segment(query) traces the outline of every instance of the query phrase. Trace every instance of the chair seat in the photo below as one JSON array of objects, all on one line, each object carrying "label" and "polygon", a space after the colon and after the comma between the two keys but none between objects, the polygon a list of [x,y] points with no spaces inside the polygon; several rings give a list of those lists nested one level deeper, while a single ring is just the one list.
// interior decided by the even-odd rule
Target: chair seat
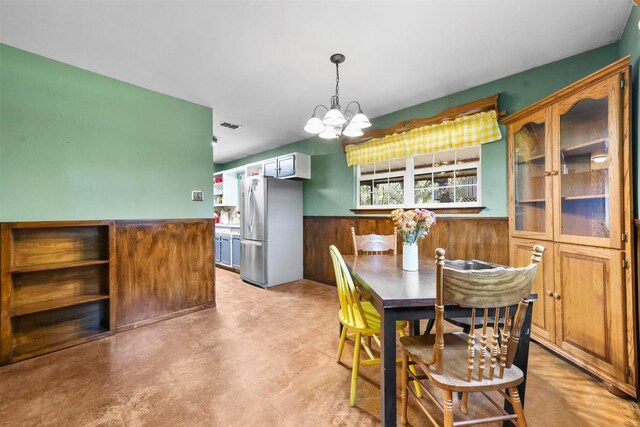
[{"label": "chair seat", "polygon": [[468,334],[459,332],[444,334],[444,357],[443,374],[439,375],[434,373],[433,366],[424,366],[427,361],[431,361],[436,335],[409,336],[400,338],[400,344],[411,359],[424,368],[428,368],[424,371],[433,383],[442,389],[461,392],[470,391],[484,391],[504,389],[520,384],[523,380],[523,372],[513,364],[510,369],[505,368],[503,378],[499,378],[500,367],[498,361],[496,363],[493,380],[489,380],[490,364],[490,356],[489,347],[487,347],[482,381],[477,381],[480,348],[478,343],[475,347],[473,377],[471,382],[467,382],[468,353],[467,355]]},{"label": "chair seat", "polygon": [[[356,324],[351,324],[343,314],[342,310],[339,310],[339,318],[341,323],[349,328],[359,330],[366,333],[380,333],[381,321],[380,315],[373,305],[369,301],[364,301],[360,303],[364,312],[368,326],[368,328],[364,328],[364,323],[356,311]],[[396,321],[396,329],[403,329],[407,326],[407,321]]]}]

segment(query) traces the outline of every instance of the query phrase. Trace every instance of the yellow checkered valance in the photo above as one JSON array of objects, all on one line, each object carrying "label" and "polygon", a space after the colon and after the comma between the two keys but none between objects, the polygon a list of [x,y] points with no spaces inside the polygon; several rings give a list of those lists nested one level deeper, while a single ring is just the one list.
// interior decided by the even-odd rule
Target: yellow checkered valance
[{"label": "yellow checkered valance", "polygon": [[496,110],[460,117],[456,119],[418,128],[402,133],[398,133],[356,144],[346,145],[347,162],[349,166],[367,164],[399,158],[406,158],[414,155],[459,148],[495,141],[501,139],[502,135],[498,126]]}]

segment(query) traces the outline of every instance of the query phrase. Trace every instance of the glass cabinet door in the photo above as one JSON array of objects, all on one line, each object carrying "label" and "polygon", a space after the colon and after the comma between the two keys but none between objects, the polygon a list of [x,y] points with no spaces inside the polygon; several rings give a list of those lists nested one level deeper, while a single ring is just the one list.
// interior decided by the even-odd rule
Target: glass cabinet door
[{"label": "glass cabinet door", "polygon": [[620,110],[619,87],[615,78],[593,86],[557,105],[554,116],[557,120],[556,138],[559,143],[558,157],[556,162],[557,172],[556,198],[559,211],[556,215],[556,239],[560,241],[616,247],[620,247],[621,219],[621,193],[619,148]]},{"label": "glass cabinet door", "polygon": [[546,238],[551,239],[553,235],[551,209],[550,205],[552,201],[549,183],[547,178],[552,165],[548,150],[546,110],[543,110],[513,125],[512,144],[512,188],[511,192],[513,199],[511,204],[513,222],[512,223],[512,232],[515,236]]}]

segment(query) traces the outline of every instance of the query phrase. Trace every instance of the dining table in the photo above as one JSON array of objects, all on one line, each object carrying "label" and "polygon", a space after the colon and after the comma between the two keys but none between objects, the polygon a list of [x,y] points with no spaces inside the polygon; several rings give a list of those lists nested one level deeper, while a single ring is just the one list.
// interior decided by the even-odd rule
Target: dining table
[{"label": "dining table", "polygon": [[[413,327],[412,334],[420,334],[420,319],[435,319],[436,285],[436,271],[434,259],[420,257],[418,271],[403,271],[402,255],[349,255],[343,257],[363,298],[370,301],[381,315],[381,364],[380,388],[381,392],[381,426],[395,426],[397,422],[396,395],[396,320],[411,320]],[[533,301],[537,300],[537,294],[531,294],[528,298],[528,303],[518,348],[513,363],[524,372],[524,381],[517,387],[524,406]],[[445,303],[445,318],[470,318],[471,309]],[[510,413],[514,413],[510,403],[505,399],[504,409]],[[510,315],[514,315],[517,309],[517,305],[510,307]]]}]

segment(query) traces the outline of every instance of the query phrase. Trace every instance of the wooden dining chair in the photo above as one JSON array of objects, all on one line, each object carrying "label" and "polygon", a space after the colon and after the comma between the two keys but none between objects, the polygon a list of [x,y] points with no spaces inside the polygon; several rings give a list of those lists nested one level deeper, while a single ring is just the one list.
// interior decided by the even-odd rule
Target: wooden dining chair
[{"label": "wooden dining chair", "polygon": [[[379,337],[381,321],[379,313],[370,302],[360,300],[351,275],[338,249],[332,245],[330,251],[335,273],[340,305],[339,318],[342,328],[336,362],[340,361],[347,335],[353,333],[355,342],[350,395],[350,405],[354,407],[356,399],[356,391],[359,369],[360,365],[380,364],[380,359],[375,357],[370,346],[363,338],[372,337],[380,347],[380,341]],[[396,328],[401,336],[405,336],[406,321],[397,321]],[[361,346],[370,358],[361,362],[360,355]],[[421,395],[421,391],[417,387],[416,392]]]},{"label": "wooden dining chair", "polygon": [[355,227],[351,227],[351,232],[354,248],[354,255],[358,255],[360,253],[366,255],[376,255],[390,253],[393,255],[397,255],[397,247],[398,233],[397,228],[394,227],[394,233],[391,235],[379,235],[375,234],[363,235],[355,235]]},{"label": "wooden dining chair", "polygon": [[[403,351],[401,423],[406,425],[408,392],[414,393],[408,382],[420,385],[424,395],[429,396],[432,402],[444,412],[444,426],[472,425],[514,420],[519,427],[526,426],[525,414],[519,396],[517,386],[523,382],[523,372],[513,364],[528,303],[525,298],[529,296],[544,247],[537,245],[533,248],[530,266],[520,268],[499,268],[480,270],[461,270],[445,266],[445,250],[436,249],[436,335],[401,337],[400,342]],[[481,392],[502,413],[496,416],[453,422],[453,392],[462,392],[461,413],[468,414],[468,392]],[[443,329],[445,303],[471,308],[471,324],[469,333],[457,332],[444,334]],[[486,393],[490,391],[497,391],[512,404],[515,414],[509,414]],[[443,404],[430,393],[424,384],[426,380],[443,391]],[[439,424],[427,409],[422,398],[418,398],[418,403],[434,426]],[[482,318],[479,341],[476,340],[475,321],[476,315]],[[488,336],[488,319],[492,318],[494,325],[499,325],[502,316],[504,327],[494,328]],[[424,374],[416,375],[409,369],[415,363]],[[519,306],[514,316],[510,317],[509,306]]]}]

